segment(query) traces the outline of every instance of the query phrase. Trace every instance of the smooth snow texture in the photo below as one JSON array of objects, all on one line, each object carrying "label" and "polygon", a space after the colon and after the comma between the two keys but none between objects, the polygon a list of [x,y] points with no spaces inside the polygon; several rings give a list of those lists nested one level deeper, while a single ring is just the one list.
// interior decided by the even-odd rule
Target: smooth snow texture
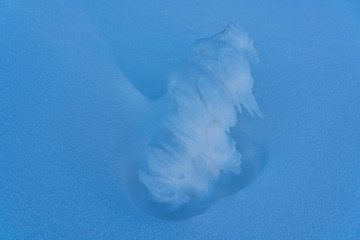
[{"label": "smooth snow texture", "polygon": [[[1,0],[0,5],[0,240],[36,239],[97,240],[135,239],[140,240],[158,239],[185,240],[239,239],[272,240],[359,239],[360,233],[360,124],[360,9],[358,0],[252,1],[199,1],[67,0]],[[147,161],[145,147],[165,118],[169,96],[153,102],[166,92],[167,74],[175,71],[180,61],[190,55],[190,47],[194,40],[211,35],[221,30],[230,21],[244,28],[252,39],[262,64],[251,65],[251,73],[255,80],[253,93],[265,117],[264,121],[243,111],[238,117],[237,125],[229,131],[241,155],[241,173],[233,176],[231,184],[219,182],[210,202],[190,201],[180,213],[182,221],[166,221],[173,218],[162,205],[147,201],[147,188],[139,181],[137,172],[142,161]]]},{"label": "smooth snow texture", "polygon": [[235,141],[230,134],[230,128],[235,126],[237,119],[237,111],[241,112],[242,106],[250,113],[263,117],[252,94],[253,80],[251,75],[249,62],[258,60],[252,42],[246,34],[231,24],[223,31],[212,37],[199,40],[193,48],[193,54],[178,71],[171,75],[168,90],[170,101],[169,112],[157,134],[153,136],[147,147],[147,162],[139,172],[139,179],[146,187],[149,193],[149,200],[154,202],[163,204],[169,212],[181,210],[191,201],[209,201],[224,176],[232,176],[240,174],[242,154],[237,150]]}]

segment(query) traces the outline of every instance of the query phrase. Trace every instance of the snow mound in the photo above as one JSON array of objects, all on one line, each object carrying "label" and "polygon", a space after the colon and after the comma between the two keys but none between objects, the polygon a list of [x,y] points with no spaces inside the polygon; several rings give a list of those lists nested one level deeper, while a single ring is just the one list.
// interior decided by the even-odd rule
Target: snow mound
[{"label": "snow mound", "polygon": [[230,134],[231,127],[234,127],[237,121],[237,111],[241,112],[243,107],[251,114],[262,116],[252,92],[254,82],[250,72],[250,62],[257,61],[257,56],[252,43],[247,34],[231,24],[223,31],[214,36],[197,41],[192,50],[192,56],[186,60],[177,72],[170,76],[168,91],[170,101],[167,115],[160,128],[147,145],[147,162],[139,171],[139,179],[146,187],[150,201],[165,205],[168,212],[175,212],[181,210],[191,201],[205,202],[211,199],[216,188],[226,175],[232,176],[240,174],[242,154],[237,150],[235,141]]}]

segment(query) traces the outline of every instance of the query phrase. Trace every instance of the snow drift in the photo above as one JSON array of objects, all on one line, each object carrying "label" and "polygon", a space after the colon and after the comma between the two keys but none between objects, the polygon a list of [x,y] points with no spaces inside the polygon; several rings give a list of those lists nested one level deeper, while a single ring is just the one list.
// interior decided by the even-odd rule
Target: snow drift
[{"label": "snow drift", "polygon": [[180,69],[170,76],[170,81],[168,85],[168,94],[170,98],[168,113],[162,123],[160,128],[147,145],[147,161],[139,171],[139,181],[145,185],[148,192],[148,199],[165,207],[168,212],[175,212],[181,210],[191,201],[205,202],[210,200],[215,190],[224,179],[240,174],[242,154],[236,147],[236,143],[230,134],[231,129],[237,122],[237,111],[241,113],[243,107],[252,115],[262,116],[252,92],[253,80],[251,75],[249,62],[257,61],[257,56],[252,43],[246,33],[231,25],[217,35],[197,41],[192,50],[192,56],[184,62]]}]

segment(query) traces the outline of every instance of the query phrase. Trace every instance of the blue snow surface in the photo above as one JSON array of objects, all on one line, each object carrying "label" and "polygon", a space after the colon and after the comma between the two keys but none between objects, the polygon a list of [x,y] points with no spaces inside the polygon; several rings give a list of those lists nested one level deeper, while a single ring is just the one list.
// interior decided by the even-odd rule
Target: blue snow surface
[{"label": "blue snow surface", "polygon": [[220,0],[213,1],[143,0],[76,1],[66,0],[0,0],[0,240],[25,239],[296,239],[360,239],[360,5],[358,1]]}]

